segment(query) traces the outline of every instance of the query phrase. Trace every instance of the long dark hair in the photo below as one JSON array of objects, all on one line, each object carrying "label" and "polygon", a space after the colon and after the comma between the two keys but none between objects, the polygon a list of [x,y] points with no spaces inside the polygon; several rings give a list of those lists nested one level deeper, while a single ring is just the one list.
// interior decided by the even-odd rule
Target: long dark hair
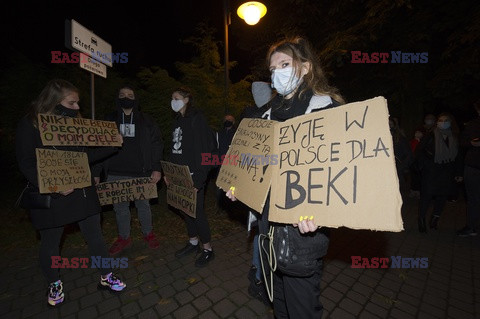
[{"label": "long dark hair", "polygon": [[53,113],[56,106],[69,94],[73,92],[79,93],[79,91],[74,85],[67,81],[62,79],[53,79],[48,82],[39,95],[32,103],[31,109],[28,115],[29,118],[32,122],[35,127],[39,126],[38,125],[38,114],[42,113],[45,114],[49,114]]}]

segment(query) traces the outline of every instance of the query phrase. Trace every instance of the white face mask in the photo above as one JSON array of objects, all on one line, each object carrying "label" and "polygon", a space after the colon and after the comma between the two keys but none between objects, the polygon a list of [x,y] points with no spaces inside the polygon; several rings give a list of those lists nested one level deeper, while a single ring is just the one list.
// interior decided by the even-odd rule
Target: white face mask
[{"label": "white face mask", "polygon": [[177,112],[181,110],[184,106],[185,105],[183,100],[178,100],[172,99],[171,102],[171,106],[173,111]]},{"label": "white face mask", "polygon": [[296,89],[300,81],[300,79],[295,75],[292,67],[289,67],[281,69],[275,69],[271,76],[272,83],[272,87],[276,89],[279,94],[283,95],[287,95]]}]

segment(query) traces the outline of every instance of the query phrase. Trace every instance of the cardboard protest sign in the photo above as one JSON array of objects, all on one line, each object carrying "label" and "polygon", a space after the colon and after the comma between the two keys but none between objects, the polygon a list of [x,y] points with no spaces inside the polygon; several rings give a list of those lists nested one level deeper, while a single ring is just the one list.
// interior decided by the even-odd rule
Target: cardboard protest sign
[{"label": "cardboard protest sign", "polygon": [[64,191],[75,188],[83,188],[91,185],[91,176],[87,154],[83,152],[64,151],[48,149],[44,149],[36,148],[38,182],[40,193],[51,193]]},{"label": "cardboard protest sign", "polygon": [[163,171],[169,183],[167,187],[167,204],[181,210],[190,216],[196,219],[196,205],[197,193],[194,189],[193,182],[188,166],[184,165],[179,165],[169,162],[161,161]]},{"label": "cardboard protest sign", "polygon": [[140,177],[136,178],[121,180],[100,183],[96,187],[101,206],[124,202],[128,202],[136,200],[144,200],[158,197],[156,183],[152,183],[150,177]]},{"label": "cardboard protest sign", "polygon": [[272,153],[273,137],[275,121],[258,119],[247,118],[242,120],[233,138],[228,151],[222,164],[215,184],[226,192],[233,186],[234,188],[234,196],[251,208],[261,213],[270,187],[271,177],[271,166],[278,164],[278,158]]},{"label": "cardboard protest sign", "polygon": [[392,138],[389,128],[389,116],[386,101],[383,96],[305,115],[275,125],[275,135],[273,151],[279,158],[279,165],[272,165],[272,181],[269,220],[284,223],[297,223],[300,216],[313,216],[317,225],[332,227],[344,226],[354,229],[368,229],[382,231],[403,231],[401,212],[402,202],[396,170]]},{"label": "cardboard protest sign", "polygon": [[73,145],[96,146],[122,146],[118,138],[119,133],[115,122],[103,121],[81,118],[64,117],[50,114],[38,114],[38,122],[42,143],[44,145]]}]

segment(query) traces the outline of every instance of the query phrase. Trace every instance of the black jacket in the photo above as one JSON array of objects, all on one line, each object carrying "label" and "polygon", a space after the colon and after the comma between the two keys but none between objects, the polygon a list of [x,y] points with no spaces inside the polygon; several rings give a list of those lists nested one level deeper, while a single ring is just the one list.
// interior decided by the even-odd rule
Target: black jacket
[{"label": "black jacket", "polygon": [[[110,163],[115,160],[115,156],[119,156],[123,152],[127,152],[129,156],[137,156],[140,160],[138,172],[129,172],[127,165],[124,172],[116,170],[114,174],[129,176],[150,176],[153,171],[161,171],[161,161],[163,157],[163,142],[160,130],[152,117],[140,111],[135,107],[132,112],[134,117],[135,131],[135,135],[136,148],[128,148],[128,146],[119,150],[118,154],[109,158],[101,163],[94,166],[92,174],[96,177],[101,177],[102,169],[106,177],[111,172]],[[118,110],[109,114],[105,118],[106,121],[116,121],[118,128],[122,122],[123,110],[119,107]],[[124,137],[124,145],[125,141],[128,137]],[[132,154],[132,152],[136,153],[139,152],[139,154]]]},{"label": "black jacket", "polygon": [[[92,179],[92,186],[76,189],[70,194],[66,196],[57,193],[51,194],[51,208],[47,209],[34,209],[30,210],[30,214],[33,225],[37,229],[53,228],[79,221],[100,212],[101,208],[96,190]],[[34,127],[30,119],[24,117],[20,121],[17,127],[16,134],[16,155],[19,168],[22,173],[30,183],[38,187],[37,170],[37,164],[35,150],[37,148],[42,148],[53,149],[53,147],[43,146],[40,135],[39,130]],[[93,148],[77,146],[55,146],[56,150],[86,152],[90,163],[100,160],[116,152],[116,148],[111,147]]]},{"label": "black jacket", "polygon": [[463,160],[460,148],[454,161],[447,163],[435,163],[435,134],[432,132],[423,137],[422,139],[415,149],[415,154],[421,176],[421,192],[430,195],[443,195],[445,196],[454,195],[456,190],[455,183],[455,176],[463,176]]},{"label": "black jacket", "polygon": [[170,162],[180,165],[187,165],[190,170],[195,188],[199,189],[205,186],[209,172],[212,167],[211,165],[202,165],[202,153],[211,153],[215,151],[215,145],[211,128],[209,127],[203,114],[198,109],[190,109],[183,117],[179,112],[174,121],[172,127],[172,147],[170,151]]}]

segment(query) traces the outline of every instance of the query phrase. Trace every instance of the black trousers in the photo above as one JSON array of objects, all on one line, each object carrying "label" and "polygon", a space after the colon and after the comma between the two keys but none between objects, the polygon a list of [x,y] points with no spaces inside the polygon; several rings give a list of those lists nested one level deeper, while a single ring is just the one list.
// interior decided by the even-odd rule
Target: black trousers
[{"label": "black trousers", "polygon": [[432,217],[434,215],[441,216],[441,212],[442,213],[446,203],[448,196],[444,195],[435,195],[437,196],[430,194],[420,193],[420,196],[418,212],[419,218],[425,218],[429,207],[432,200],[434,201]]},{"label": "black trousers", "polygon": [[[41,240],[39,256],[40,266],[43,273],[48,283],[51,283],[59,280],[59,268],[52,268],[52,256],[60,256],[60,243],[64,230],[64,226],[59,227],[39,230]],[[90,255],[91,256],[101,256],[102,258],[106,258],[110,257],[103,239],[100,220],[100,214],[96,214],[78,222],[81,231],[87,243]],[[100,273],[103,275],[107,274],[113,270],[106,268],[99,268]]]},{"label": "black trousers", "polygon": [[323,311],[323,307],[320,301],[321,290],[320,292],[321,276],[322,272],[321,268],[322,262],[318,270],[311,277],[294,277],[286,275],[277,270],[274,274],[274,285],[273,306],[275,318],[280,319],[288,318],[295,319],[304,319],[322,318]]},{"label": "black trousers", "polygon": [[186,223],[187,233],[190,238],[196,237],[198,236],[200,240],[203,244],[211,242],[211,234],[209,225],[206,214],[204,208],[204,201],[205,197],[204,188],[202,188],[197,192],[196,211],[196,218],[193,218],[182,212],[182,215]]}]

